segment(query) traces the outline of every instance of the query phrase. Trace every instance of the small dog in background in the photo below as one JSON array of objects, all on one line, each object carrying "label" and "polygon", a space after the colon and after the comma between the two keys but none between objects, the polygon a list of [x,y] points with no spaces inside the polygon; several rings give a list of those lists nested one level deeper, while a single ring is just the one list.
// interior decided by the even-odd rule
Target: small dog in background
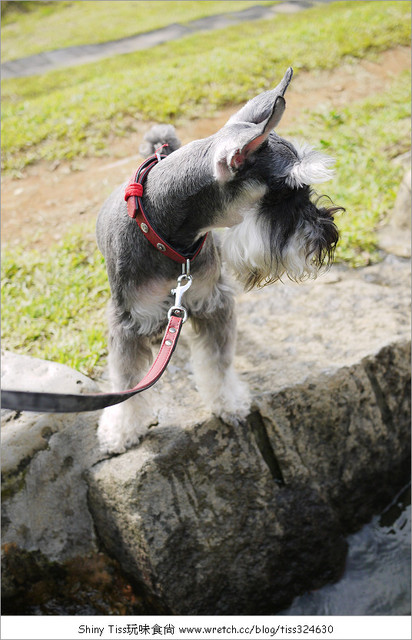
[{"label": "small dog in background", "polygon": [[[181,148],[172,125],[156,125],[145,137],[144,154],[149,155],[162,145],[167,156],[155,165],[147,175],[142,201],[150,223],[169,244],[185,254],[209,231],[202,249],[190,265],[194,283],[183,301],[194,330],[191,348],[192,363],[199,392],[210,411],[233,425],[246,418],[250,410],[250,398],[247,385],[239,379],[233,367],[236,335],[236,320],[233,288],[221,268],[224,259],[247,290],[275,282],[285,275],[295,281],[316,276],[321,267],[330,263],[338,238],[333,216],[341,207],[325,206],[314,198],[310,184],[323,182],[331,177],[333,160],[307,145],[299,146],[279,137],[274,131],[285,109],[284,95],[294,73],[290,67],[278,87],[255,97],[229,119],[222,129],[208,138],[194,141]],[[134,386],[146,372],[151,356],[150,342],[166,327],[168,310],[173,304],[171,291],[180,272],[179,265],[152,246],[136,222],[128,216],[123,184],[104,203],[97,222],[98,245],[105,258],[112,295],[109,308],[109,372],[113,392]],[[150,400],[151,392],[145,392],[122,403],[105,409],[99,423],[98,436],[102,451],[120,453],[138,442],[149,426],[156,421]],[[212,229],[227,227],[222,244]]]}]

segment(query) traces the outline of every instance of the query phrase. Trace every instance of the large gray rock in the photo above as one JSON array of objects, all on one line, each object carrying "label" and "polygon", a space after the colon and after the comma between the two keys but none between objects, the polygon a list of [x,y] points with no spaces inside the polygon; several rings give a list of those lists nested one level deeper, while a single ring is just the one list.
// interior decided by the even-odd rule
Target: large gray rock
[{"label": "large gray rock", "polygon": [[[409,366],[410,270],[408,261],[388,256],[382,264],[356,271],[336,267],[322,279],[306,285],[280,285],[239,296],[239,333],[236,367],[252,388],[255,406],[246,424],[236,430],[209,416],[201,405],[188,361],[187,324],[169,369],[153,391],[158,421],[141,445],[120,456],[103,459],[98,451],[95,433],[98,414],[51,415],[4,413],[2,427],[3,453],[3,540],[59,561],[96,551],[100,542],[158,603],[175,614],[241,614],[272,613],[286,606],[294,595],[336,579],[343,569],[346,545],[343,536],[368,520],[409,477]],[[96,385],[76,372],[31,358],[7,354],[3,359],[3,387],[17,386],[24,377],[28,388],[72,391],[92,391]]]},{"label": "large gray rock", "polygon": [[253,614],[273,611],[274,605],[285,606],[291,597],[310,585],[319,585],[338,576],[342,569],[346,549],[335,515],[320,495],[315,483],[301,474],[284,487],[276,483],[260,452],[249,425],[236,430],[212,419],[185,431],[164,430],[148,438],[142,447],[95,468],[91,480],[90,499],[97,527],[107,548],[119,559],[123,567],[155,594],[176,614]]},{"label": "large gray rock", "polygon": [[[87,486],[83,473],[100,458],[96,436],[97,414],[57,414],[18,413],[3,409],[1,434],[2,438],[2,543],[12,543],[23,549],[40,551],[51,560],[61,560],[97,550],[93,523],[87,504]],[[19,356],[6,352],[2,358],[2,387],[73,393],[98,391],[97,385],[85,376],[65,366],[25,356]]]},{"label": "large gray rock", "polygon": [[301,287],[291,285],[268,288],[239,298],[239,331],[237,367],[252,386],[256,408],[245,425],[237,430],[207,417],[202,409],[196,415],[197,399],[188,366],[184,339],[163,384],[158,386],[159,424],[138,448],[94,466],[89,475],[89,502],[100,537],[109,550],[146,589],[161,599],[173,614],[242,614],[271,613],[284,607],[295,594],[337,578],[343,566],[345,546],[342,536],[368,520],[409,477],[410,376],[409,349],[409,264],[389,256],[381,265],[358,271],[335,268],[324,280]]},{"label": "large gray rock", "polygon": [[366,522],[407,478],[409,468],[408,457],[409,415],[408,408],[409,346],[401,343],[384,349],[374,357],[330,375],[324,375],[265,398],[260,409],[263,419],[257,411],[250,417],[248,426],[235,430],[215,420],[205,422],[184,431],[169,429],[154,431],[141,447],[117,458],[99,464],[92,470],[90,500],[97,527],[107,548],[119,559],[123,566],[165,602],[174,614],[246,614],[269,613],[284,607],[294,595],[337,578],[342,570],[345,550],[342,534]]}]

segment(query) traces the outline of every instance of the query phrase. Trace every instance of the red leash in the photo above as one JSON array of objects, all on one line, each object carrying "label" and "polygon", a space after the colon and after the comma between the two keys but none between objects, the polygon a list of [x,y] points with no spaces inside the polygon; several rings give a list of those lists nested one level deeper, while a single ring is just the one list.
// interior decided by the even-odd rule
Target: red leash
[{"label": "red leash", "polygon": [[175,295],[175,302],[168,312],[168,324],[157,356],[150,370],[136,386],[129,390],[111,393],[85,394],[67,394],[3,390],[1,396],[2,408],[23,411],[62,413],[90,411],[99,410],[122,402],[135,395],[149,388],[157,382],[164,372],[170,360],[176,346],[182,326],[187,318],[187,310],[181,305],[183,294],[191,287],[192,279],[190,272],[190,261],[198,255],[205,241],[206,235],[192,247],[188,254],[184,255],[178,252],[159,236],[150,224],[145,214],[141,200],[143,189],[142,183],[152,167],[164,157],[156,153],[141,165],[126,189],[125,197],[128,205],[128,212],[131,217],[136,217],[139,227],[151,243],[166,256],[183,265],[183,272],[177,281],[177,287],[170,292]]},{"label": "red leash", "polygon": [[157,382],[166,369],[176,345],[184,318],[172,315],[170,319],[158,354],[152,366],[147,374],[134,388],[124,391],[112,393],[84,394],[67,394],[2,390],[1,399],[2,408],[20,411],[30,411],[52,413],[63,413],[91,411],[97,410],[120,403],[135,395],[149,388]]}]

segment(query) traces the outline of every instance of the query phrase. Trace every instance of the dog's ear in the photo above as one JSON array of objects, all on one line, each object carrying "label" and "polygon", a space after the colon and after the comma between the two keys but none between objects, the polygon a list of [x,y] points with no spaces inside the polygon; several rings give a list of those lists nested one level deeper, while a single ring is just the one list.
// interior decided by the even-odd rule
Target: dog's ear
[{"label": "dog's ear", "polygon": [[238,171],[242,169],[247,159],[260,148],[267,138],[272,130],[280,120],[285,108],[285,99],[281,96],[277,96],[270,115],[262,124],[236,123],[225,126],[222,131],[223,135],[217,145],[214,157],[214,175],[219,182],[226,182],[235,176]]},{"label": "dog's ear", "polygon": [[[282,80],[276,88],[260,94],[252,99],[228,120],[227,125],[235,123],[244,122],[258,124],[265,122],[270,118],[274,110],[274,106],[278,97],[283,97],[291,81],[293,74],[293,69],[289,66]],[[273,125],[273,127],[277,125],[284,111]]]},{"label": "dog's ear", "polygon": [[222,131],[226,133],[216,150],[215,159],[215,168],[214,172],[217,179],[222,182],[229,180],[242,168],[247,158],[257,151],[267,139],[270,133],[279,123],[284,112],[286,103],[283,96],[292,77],[293,70],[289,68],[280,84],[275,89],[259,95],[251,100],[241,109],[229,119]]}]

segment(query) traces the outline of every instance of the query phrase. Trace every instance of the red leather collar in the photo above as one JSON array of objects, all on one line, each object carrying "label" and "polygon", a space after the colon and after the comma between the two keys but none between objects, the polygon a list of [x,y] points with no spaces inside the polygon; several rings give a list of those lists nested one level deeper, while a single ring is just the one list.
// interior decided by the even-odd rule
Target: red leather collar
[{"label": "red leather collar", "polygon": [[129,217],[135,219],[140,230],[154,247],[158,251],[178,263],[183,264],[187,263],[187,260],[193,260],[200,252],[206,239],[207,233],[203,236],[183,254],[171,246],[154,228],[149,221],[143,207],[142,199],[143,191],[143,184],[150,170],[161,160],[167,155],[157,152],[144,161],[137,170],[126,187],[124,197],[127,203],[127,209]]}]

